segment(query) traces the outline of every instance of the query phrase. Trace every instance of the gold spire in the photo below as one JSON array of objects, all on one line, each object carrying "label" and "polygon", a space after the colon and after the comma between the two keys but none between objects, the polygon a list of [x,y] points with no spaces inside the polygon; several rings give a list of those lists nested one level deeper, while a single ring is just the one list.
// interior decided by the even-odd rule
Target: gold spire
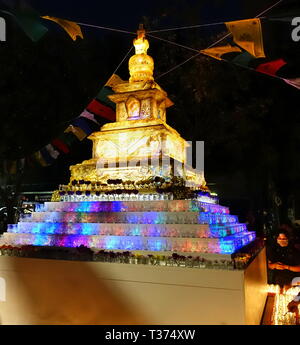
[{"label": "gold spire", "polygon": [[135,38],[133,42],[135,49],[135,55],[130,58],[129,63],[129,68],[130,76],[129,83],[142,82],[154,81],[153,74],[154,66],[154,62],[151,56],[147,55],[147,51],[149,47],[149,41],[145,38],[146,34],[143,24],[140,24],[139,29],[137,32],[137,38]]},{"label": "gold spire", "polygon": [[135,48],[135,54],[147,54],[147,51],[149,47],[149,43],[147,39],[145,38],[146,34],[144,27],[143,29],[143,24],[140,24],[139,29],[137,32],[137,35],[138,37],[134,39],[133,43]]}]

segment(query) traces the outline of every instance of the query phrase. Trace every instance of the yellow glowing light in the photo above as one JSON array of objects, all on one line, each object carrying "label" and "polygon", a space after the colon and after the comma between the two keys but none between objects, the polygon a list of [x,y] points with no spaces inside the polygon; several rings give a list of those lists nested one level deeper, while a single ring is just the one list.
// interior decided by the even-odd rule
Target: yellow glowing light
[{"label": "yellow glowing light", "polygon": [[131,83],[144,81],[153,81],[153,77],[154,63],[153,58],[147,55],[147,51],[149,47],[149,43],[145,36],[145,31],[142,25],[138,31],[138,38],[134,39],[135,55],[130,58],[129,63],[129,67],[130,77],[129,82]]},{"label": "yellow glowing light", "polygon": [[134,181],[139,181],[158,175],[168,179],[172,177],[176,169],[180,170],[180,176],[186,180],[190,186],[205,186],[204,172],[196,172],[191,168],[185,165],[186,159],[186,149],[189,145],[176,130],[166,124],[166,109],[173,104],[169,99],[166,92],[153,80],[154,61],[147,53],[149,46],[143,27],[139,28],[137,37],[134,41],[135,53],[129,60],[129,69],[130,77],[129,81],[124,81],[117,77],[112,78],[109,82],[115,93],[109,97],[116,105],[116,122],[105,124],[99,132],[94,133],[89,137],[93,142],[93,153],[92,158],[81,163],[70,167],[71,173],[71,180],[83,180],[105,184],[108,179],[118,179]]},{"label": "yellow glowing light", "polygon": [[300,287],[294,287],[280,293],[280,289],[279,285],[269,285],[268,292],[275,294],[274,306],[272,319],[274,325],[295,325],[296,321],[295,314],[288,311],[287,306],[300,291]]}]

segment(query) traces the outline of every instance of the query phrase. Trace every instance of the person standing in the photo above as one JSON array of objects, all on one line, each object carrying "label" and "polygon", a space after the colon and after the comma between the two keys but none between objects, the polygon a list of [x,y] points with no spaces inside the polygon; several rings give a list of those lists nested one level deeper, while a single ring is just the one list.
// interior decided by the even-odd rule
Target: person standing
[{"label": "person standing", "polygon": [[270,279],[272,284],[277,284],[282,287],[290,285],[293,278],[299,276],[300,268],[300,251],[295,248],[290,238],[290,234],[283,230],[279,230],[276,236],[276,242],[267,248],[268,267],[271,272]]}]

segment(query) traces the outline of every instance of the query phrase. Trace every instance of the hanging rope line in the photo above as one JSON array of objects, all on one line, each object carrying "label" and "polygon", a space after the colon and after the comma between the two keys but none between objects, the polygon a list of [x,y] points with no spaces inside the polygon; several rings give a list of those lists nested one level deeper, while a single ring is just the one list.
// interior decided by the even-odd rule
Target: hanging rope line
[{"label": "hanging rope line", "polygon": [[[198,54],[196,54],[179,64],[155,78],[157,79],[173,71],[194,58],[195,58],[201,54],[203,54],[197,50]],[[281,3],[284,0],[280,0],[276,2],[276,3],[269,7],[265,10],[258,14],[258,15],[254,17],[257,18],[261,16],[272,9],[273,8]],[[205,49],[207,49],[211,48],[231,35],[231,33],[228,33],[221,38],[214,42]],[[188,47],[189,50],[192,50],[197,51],[193,48]],[[283,80],[285,79],[277,76],[276,77]],[[171,43],[173,44],[175,43],[170,41],[167,43]],[[182,47],[188,48],[185,46],[179,45]],[[166,40],[165,40],[166,42],[168,41]]]},{"label": "hanging rope line", "polygon": [[226,38],[230,36],[232,34],[230,33],[229,33],[225,35],[224,36],[213,43],[206,48],[207,49],[208,49],[214,46],[225,39]]},{"label": "hanging rope line", "polygon": [[[276,6],[280,4],[283,0],[280,0],[278,1],[274,4],[254,17],[255,18],[261,17],[264,14],[269,11]],[[208,49],[212,47],[223,40],[231,35],[231,33],[229,33],[222,38],[216,42],[211,45],[207,48],[205,49]]]},{"label": "hanging rope line", "polygon": [[199,50],[194,48],[189,47],[181,44],[175,43],[177,42],[170,41],[166,39],[152,35],[147,33],[147,36],[154,38],[158,40],[160,40],[167,43],[183,48],[189,50],[196,52],[199,52]]},{"label": "hanging rope line", "polygon": [[[129,50],[125,55],[119,64],[110,76],[110,78],[108,78],[107,83],[108,81],[111,77],[111,76],[115,74],[119,69],[130,53],[132,51],[133,47],[132,45],[131,48]],[[61,122],[61,124],[67,124],[71,122],[69,121],[73,121],[79,117],[81,115],[77,116],[76,117],[71,119],[67,121]],[[105,86],[104,84],[100,90],[101,91],[104,87]]]},{"label": "hanging rope line", "polygon": [[[195,58],[201,54],[197,49],[180,44],[163,38],[152,35],[151,33],[171,31],[183,29],[189,29],[194,28],[205,27],[224,24],[224,22],[216,22],[214,23],[202,24],[198,25],[179,27],[175,28],[158,30],[154,30],[147,32],[148,36],[153,38],[167,43],[173,45],[192,51],[197,52],[197,53],[169,70],[159,75],[156,79],[158,79],[167,74],[175,70],[183,65],[189,61]],[[79,25],[100,29],[116,32],[126,33],[127,34],[136,35],[136,32],[132,32],[124,30],[107,27],[77,22],[78,26]],[[263,15],[284,1],[280,0],[275,3],[254,17],[255,18],[261,17]],[[228,33],[222,37],[211,44],[205,49],[208,49],[223,41],[225,39],[231,35],[231,33]],[[131,51],[132,47],[131,48],[117,67],[113,74],[115,74],[120,67]],[[284,79],[280,77],[274,76],[280,79]]]},{"label": "hanging rope line", "polygon": [[151,33],[164,32],[180,30],[189,29],[198,28],[202,27],[215,26],[220,25],[225,23],[223,22],[218,22],[214,23],[202,24],[190,26],[179,27],[167,29],[157,30],[152,30],[147,32],[147,34]]},{"label": "hanging rope line", "polygon": [[[224,24],[224,22],[216,22],[212,23],[202,24],[197,25],[178,27],[168,29],[154,30],[148,31],[147,34],[149,34],[159,32],[164,32],[178,30],[185,29],[189,29],[203,27],[214,26]],[[116,29],[114,28],[95,25],[85,23],[75,22],[79,25],[100,29],[111,31],[124,33],[129,34],[136,35],[136,32],[133,32],[120,29]],[[255,18],[260,17],[264,14],[272,9],[282,2],[283,2],[283,0],[279,0],[274,4],[269,7],[257,15]]]},{"label": "hanging rope line", "polygon": [[[172,31],[190,29],[199,28],[204,27],[215,26],[224,24],[224,22],[215,22],[213,23],[201,24],[189,26],[177,27],[166,29],[156,30],[152,30],[147,32],[148,34],[151,33],[165,32]],[[259,18],[263,19],[262,15],[270,10],[274,7],[276,6],[284,0],[281,0],[279,1],[268,8],[260,13],[254,18],[256,18],[261,17]],[[232,21],[231,19],[230,21]]]},{"label": "hanging rope line", "polygon": [[[163,38],[152,35],[150,33],[169,31],[183,29],[187,29],[201,27],[209,26],[218,25],[224,24],[224,22],[214,22],[216,23],[212,23],[196,25],[190,26],[180,27],[169,29],[147,31],[147,35],[151,37],[165,42],[171,44],[190,50],[198,52],[196,49],[164,39]],[[95,25],[85,23],[75,22],[79,25],[100,29],[116,32],[126,33],[127,34],[136,35],[136,32],[134,32],[118,29],[107,27]],[[260,17],[267,12],[282,2],[284,0],[279,0],[274,4],[269,7],[257,15],[255,18]],[[229,33],[206,48],[207,49],[217,44],[223,40],[230,35],[232,34],[230,33]]]},{"label": "hanging rope line", "polygon": [[99,26],[90,24],[75,22],[79,25],[89,27],[100,29],[111,31],[124,33],[129,34],[136,35],[136,32],[132,32],[119,29],[116,29],[107,27]]},{"label": "hanging rope line", "polygon": [[284,1],[282,0],[277,1],[275,4],[274,4],[269,7],[265,10],[260,13],[256,16],[254,17],[256,18],[260,17],[264,14],[269,11],[273,8],[278,5],[282,2]]},{"label": "hanging rope line", "polygon": [[192,56],[186,60],[172,68],[166,72],[161,74],[157,77],[155,79],[157,80],[163,76],[182,66],[184,64],[193,59],[201,54],[199,51],[198,53]]},{"label": "hanging rope line", "polygon": [[133,48],[133,46],[131,46],[131,47],[122,60],[112,74],[112,75],[116,73],[126,59],[132,50]]},{"label": "hanging rope line", "polygon": [[[188,48],[191,50],[193,50],[197,52],[198,53],[194,55],[187,59],[181,63],[172,68],[166,72],[163,73],[159,75],[159,76],[155,78],[158,79],[167,74],[180,67],[186,63],[202,54],[200,51],[193,48]],[[226,35],[216,41],[206,48],[207,49],[208,49],[223,40],[231,34],[226,34]],[[173,44],[177,45],[176,43],[169,41],[167,42]],[[179,46],[183,47],[182,45]],[[165,40],[166,42],[168,41],[166,40]],[[152,34],[151,36],[153,37]]]}]

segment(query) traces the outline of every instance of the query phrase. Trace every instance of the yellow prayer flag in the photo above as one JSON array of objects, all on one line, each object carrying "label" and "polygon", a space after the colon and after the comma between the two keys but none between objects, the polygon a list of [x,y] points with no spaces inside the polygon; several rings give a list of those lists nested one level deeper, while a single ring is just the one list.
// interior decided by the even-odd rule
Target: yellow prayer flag
[{"label": "yellow prayer flag", "polygon": [[77,39],[77,36],[81,37],[83,40],[83,35],[80,27],[77,23],[63,19],[58,18],[49,16],[41,16],[41,18],[53,21],[60,25],[69,35],[74,41]]},{"label": "yellow prayer flag", "polygon": [[260,19],[256,18],[254,19],[249,19],[237,21],[227,22],[225,23],[229,31],[232,33],[234,42],[244,49],[257,58],[262,58],[266,57],[264,52],[262,31]]},{"label": "yellow prayer flag", "polygon": [[47,163],[42,156],[41,152],[39,151],[36,152],[32,155],[39,164],[44,167],[48,166],[50,164],[47,164]]},{"label": "yellow prayer flag", "polygon": [[222,55],[226,54],[226,53],[241,52],[243,51],[238,47],[232,46],[228,44],[224,46],[221,46],[200,50],[201,53],[217,59],[220,60],[222,60]]},{"label": "yellow prayer flag", "polygon": [[71,125],[64,131],[66,133],[71,132],[81,141],[86,138],[87,135],[81,128]]},{"label": "yellow prayer flag", "polygon": [[114,74],[109,78],[109,79],[105,85],[105,86],[112,87],[113,87],[118,84],[124,83],[125,81],[121,79],[118,75]]}]

